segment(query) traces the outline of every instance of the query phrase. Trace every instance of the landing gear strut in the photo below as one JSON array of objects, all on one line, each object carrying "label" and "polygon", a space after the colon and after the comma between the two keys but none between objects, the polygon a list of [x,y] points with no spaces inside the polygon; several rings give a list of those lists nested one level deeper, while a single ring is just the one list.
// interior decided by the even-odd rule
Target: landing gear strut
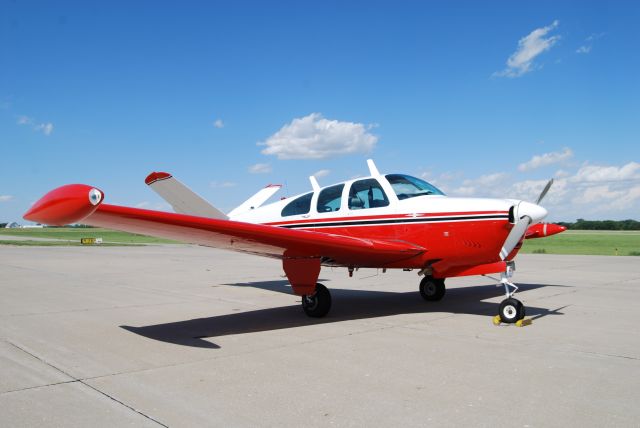
[{"label": "landing gear strut", "polygon": [[442,299],[445,294],[446,290],[444,280],[443,278],[434,278],[431,276],[426,276],[421,280],[419,289],[421,295],[425,300],[430,301],[438,301]]},{"label": "landing gear strut", "polygon": [[316,318],[324,317],[329,311],[331,306],[331,295],[328,289],[323,285],[317,282],[315,292],[312,294],[302,296],[302,306],[304,311],[308,316]]},{"label": "landing gear strut", "polygon": [[[525,308],[522,302],[512,297],[518,289],[516,285],[509,281],[513,271],[511,266],[508,266],[506,272],[502,273],[500,283],[504,285],[505,293],[507,298],[500,303],[499,312],[500,321],[504,323],[512,324],[525,318]],[[509,290],[511,286],[512,290]]]}]

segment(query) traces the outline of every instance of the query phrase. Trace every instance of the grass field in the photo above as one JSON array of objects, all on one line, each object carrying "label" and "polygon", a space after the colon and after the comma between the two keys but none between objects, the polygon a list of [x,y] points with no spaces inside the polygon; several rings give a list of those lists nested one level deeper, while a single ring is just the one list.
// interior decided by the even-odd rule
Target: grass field
[{"label": "grass field", "polygon": [[[529,253],[592,255],[631,255],[640,256],[640,231],[567,231],[560,234],[545,238],[525,240],[521,253]],[[103,238],[104,245],[137,245],[167,243],[176,243],[176,241],[98,228],[44,228],[42,229],[0,229],[0,245],[43,246],[80,245],[80,238]],[[12,239],[15,235],[18,239]]]},{"label": "grass field", "polygon": [[521,253],[528,253],[565,254],[584,255],[616,255],[627,256],[629,255],[640,256],[640,231],[590,231],[570,230],[554,236],[543,238],[525,240]]},{"label": "grass field", "polygon": [[[80,238],[102,238],[105,244],[117,244],[121,245],[126,244],[146,244],[169,243],[176,243],[176,241],[117,231],[107,229],[97,228],[32,228],[27,229],[0,229],[0,237],[6,237],[0,240],[0,244],[19,245],[39,245],[43,246],[60,245],[80,245]],[[14,236],[20,239],[11,240]],[[46,239],[46,241],[41,241],[37,239]]]}]

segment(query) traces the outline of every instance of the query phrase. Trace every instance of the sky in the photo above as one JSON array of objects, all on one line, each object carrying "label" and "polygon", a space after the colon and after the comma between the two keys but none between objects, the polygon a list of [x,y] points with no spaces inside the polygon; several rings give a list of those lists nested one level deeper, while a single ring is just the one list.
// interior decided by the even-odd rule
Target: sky
[{"label": "sky", "polygon": [[374,159],[380,171],[414,175],[430,181],[451,196],[495,197],[534,200],[551,177],[556,181],[543,203],[552,221],[640,218],[640,2],[502,1],[292,1],[70,2],[0,1],[0,222],[18,221],[31,204],[54,187],[71,183],[89,184],[105,191],[105,203],[170,210],[143,182],[151,171],[167,171],[223,211],[231,210],[268,183],[284,184],[278,196],[290,196],[310,190],[309,175],[315,174],[322,186],[368,174],[366,159]]}]

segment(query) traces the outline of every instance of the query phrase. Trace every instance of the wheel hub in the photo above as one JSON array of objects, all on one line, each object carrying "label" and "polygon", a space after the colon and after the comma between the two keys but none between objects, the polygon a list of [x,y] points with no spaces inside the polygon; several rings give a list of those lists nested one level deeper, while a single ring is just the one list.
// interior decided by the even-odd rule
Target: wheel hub
[{"label": "wheel hub", "polygon": [[315,293],[312,295],[308,295],[303,297],[304,305],[309,309],[313,310],[317,307],[318,303],[318,300]]},{"label": "wheel hub", "polygon": [[512,319],[512,318],[516,317],[517,313],[517,311],[515,307],[511,305],[507,305],[503,310],[503,312],[506,318]]}]

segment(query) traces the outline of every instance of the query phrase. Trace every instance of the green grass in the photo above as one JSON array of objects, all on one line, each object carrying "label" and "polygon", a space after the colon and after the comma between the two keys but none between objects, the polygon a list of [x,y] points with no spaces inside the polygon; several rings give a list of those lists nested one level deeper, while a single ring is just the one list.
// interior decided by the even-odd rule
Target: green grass
[{"label": "green grass", "polygon": [[[27,238],[42,238],[55,239],[67,241],[73,241],[79,244],[81,238],[102,238],[104,243],[133,244],[175,243],[178,242],[170,240],[106,229],[98,228],[32,228],[27,229],[0,229],[0,235],[13,236],[17,236]],[[43,243],[53,241],[40,241],[32,240],[28,242],[39,242]],[[57,245],[65,245],[59,241]],[[25,245],[37,245],[35,244],[22,244]],[[21,244],[11,244],[15,246]],[[17,240],[12,242],[21,242]]]},{"label": "green grass", "polygon": [[640,232],[632,231],[577,231],[569,230],[554,236],[542,238],[525,240],[521,253],[550,254],[598,255],[619,255],[624,256],[631,255],[636,256],[640,255]]},{"label": "green grass", "polygon": [[[0,245],[23,246],[39,246],[43,247],[62,246],[87,246],[80,243],[80,242],[61,240],[44,241],[28,240],[16,240],[0,239]],[[115,243],[114,243],[107,242],[98,245],[100,246],[143,246],[144,244]]]}]

